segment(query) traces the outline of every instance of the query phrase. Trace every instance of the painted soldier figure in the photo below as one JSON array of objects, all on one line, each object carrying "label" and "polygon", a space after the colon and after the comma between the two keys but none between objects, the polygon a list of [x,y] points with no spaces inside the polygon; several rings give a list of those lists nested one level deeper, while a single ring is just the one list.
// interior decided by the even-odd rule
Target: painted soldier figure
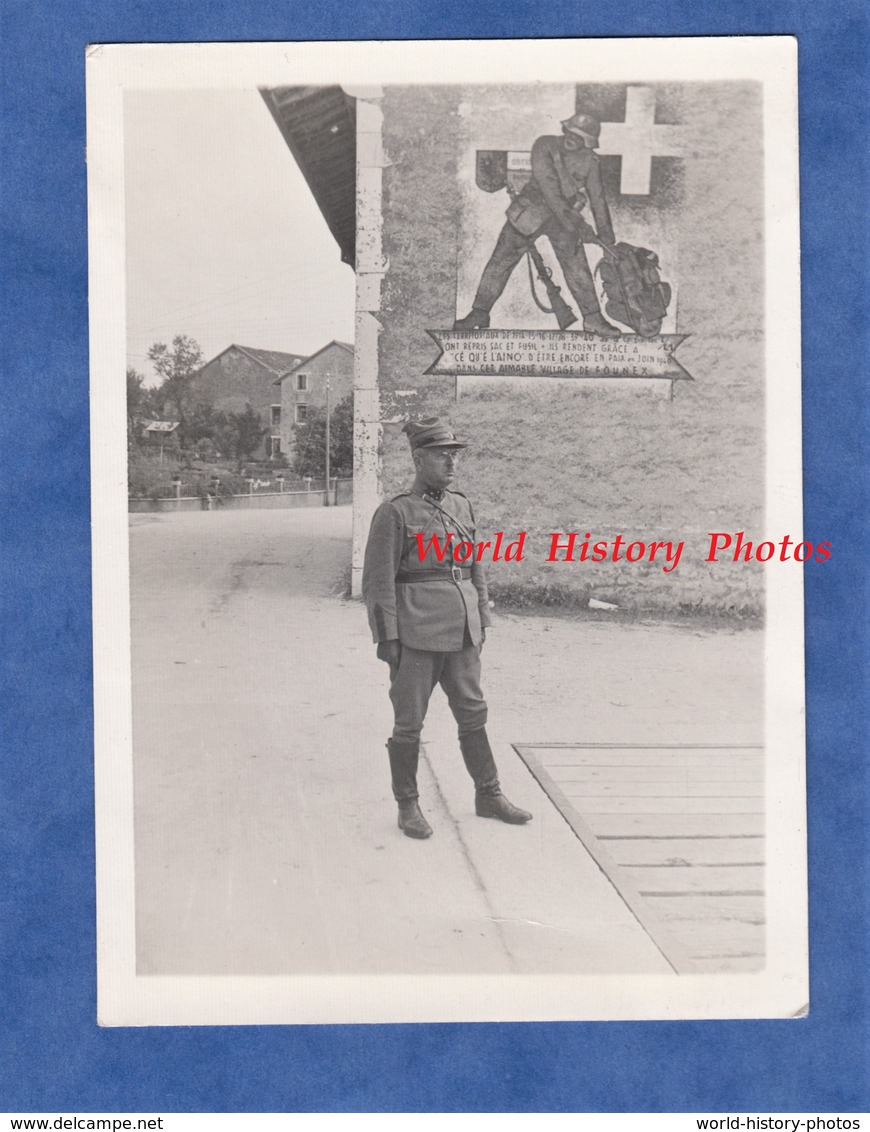
[{"label": "painted soldier figure", "polygon": [[[486,730],[487,708],[480,685],[480,653],[490,621],[487,585],[481,562],[454,560],[452,548],[458,542],[475,542],[475,521],[471,506],[465,495],[452,489],[458,452],[468,445],[457,439],[448,425],[437,418],[408,422],[403,430],[409,438],[416,475],[410,490],[380,505],[374,515],[365,554],[362,590],[378,657],[388,664],[395,726],[387,744],[394,796],[398,804],[398,824],[408,838],[425,839],[433,833],[418,805],[417,774],[421,732],[432,691],[440,683],[457,724],[460,750],[475,787],[475,814],[523,825],[533,815],[512,805],[502,793]],[[433,535],[446,550],[441,561],[431,548]]]},{"label": "painted soldier figure", "polygon": [[[535,141],[531,153],[531,178],[512,201],[492,255],[484,270],[471,312],[455,322],[454,329],[484,329],[490,326],[490,311],[502,293],[514,269],[540,236],[547,236],[559,262],[566,282],[581,311],[585,331],[607,336],[618,336],[621,332],[606,320],[602,314],[584,247],[584,242],[598,242],[611,247],[615,242],[610,213],[603,189],[598,158],[594,151],[598,144],[601,123],[589,114],[576,114],[562,122],[562,137],[542,136]],[[597,231],[592,230],[580,212],[588,200]]]}]

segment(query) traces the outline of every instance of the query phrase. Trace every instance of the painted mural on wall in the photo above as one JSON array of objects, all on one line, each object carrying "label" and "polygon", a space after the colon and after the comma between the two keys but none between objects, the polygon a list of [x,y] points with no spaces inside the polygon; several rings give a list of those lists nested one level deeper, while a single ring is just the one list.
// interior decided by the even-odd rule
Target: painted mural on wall
[{"label": "painted mural on wall", "polygon": [[[461,264],[479,263],[487,238],[491,246],[464,314],[459,311],[451,329],[429,331],[442,352],[427,372],[434,374],[687,380],[690,376],[674,355],[686,335],[673,333],[676,303],[675,287],[662,273],[672,267],[653,245],[664,236],[657,221],[663,207],[673,207],[678,186],[660,163],[682,160],[681,127],[656,122],[657,92],[650,86],[624,84],[621,107],[602,105],[614,87],[577,88],[576,110],[558,121],[559,131],[543,132],[524,148],[477,148],[472,155],[475,187],[499,202],[502,218],[489,206],[486,224],[467,223]],[[624,200],[646,205],[648,227],[633,225],[629,236],[615,230],[611,199],[616,203],[617,221]],[[469,290],[469,278],[459,278],[457,302],[461,304]],[[514,309],[501,299],[515,275]],[[517,304],[522,314],[522,325],[517,326]]]},{"label": "painted mural on wall", "polygon": [[[377,496],[386,498],[405,488],[408,448],[400,428],[409,417],[441,416],[471,442],[461,469],[483,528],[528,530],[530,540],[553,530],[643,530],[659,538],[685,531],[687,553],[673,577],[592,562],[573,572],[558,563],[492,563],[491,580],[495,596],[556,590],[644,609],[738,611],[761,615],[764,581],[754,568],[728,575],[704,565],[698,552],[709,530],[746,530],[763,522],[765,445],[765,260],[762,85],[747,80],[622,82],[386,87],[378,105],[383,121],[383,195],[376,214],[381,222],[383,283],[371,301],[378,365],[372,368],[372,427],[378,426]],[[598,123],[598,148],[583,146],[587,182],[569,195],[576,234],[570,253],[591,278],[597,307],[583,311],[546,232],[522,241],[512,270],[502,269],[486,325],[455,329],[453,324],[478,320],[476,300],[510,221],[508,213],[533,179],[532,152],[561,145],[582,114]],[[662,310],[634,326],[607,294],[604,244],[647,250],[656,256]],[[570,313],[562,325],[530,253],[533,243]],[[600,333],[583,326],[595,314],[619,333]]]}]

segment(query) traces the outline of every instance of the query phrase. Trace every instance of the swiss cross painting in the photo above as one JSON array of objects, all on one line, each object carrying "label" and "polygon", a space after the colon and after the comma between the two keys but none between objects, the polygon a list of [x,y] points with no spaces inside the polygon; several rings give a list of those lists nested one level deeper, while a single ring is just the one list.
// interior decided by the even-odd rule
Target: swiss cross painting
[{"label": "swiss cross painting", "polygon": [[[629,242],[662,243],[665,233],[659,221],[663,210],[679,211],[683,130],[667,122],[676,116],[664,93],[649,85],[628,85],[608,88],[577,86],[575,103],[586,108],[552,124],[552,113],[545,113],[542,132],[526,150],[477,151],[475,185],[487,193],[506,192],[510,202],[496,244],[483,272],[468,313],[453,324],[457,331],[492,325],[492,310],[523,258],[532,260],[527,289],[539,312],[552,315],[560,330],[570,327],[610,338],[629,332],[649,338],[661,332],[676,297],[673,283],[660,278],[660,256],[674,269],[670,246],[658,251]],[[545,235],[556,263],[547,263],[536,244]],[[506,327],[511,316],[506,308],[493,325]],[[612,212],[617,211],[623,233],[617,242]],[[605,312],[618,326],[602,314],[599,290],[603,292]],[[635,203],[633,223],[624,205]],[[552,278],[557,265],[562,277],[561,286]],[[526,311],[526,324],[539,321]],[[672,330],[675,320],[672,312],[666,328]]]},{"label": "swiss cross painting", "polygon": [[[93,215],[110,216],[127,241],[101,250],[96,280],[119,280],[95,306],[94,387],[109,391],[126,315],[128,359],[144,355],[158,293],[157,239],[187,188],[182,178],[165,201],[148,178],[152,167],[207,187],[182,239],[210,267],[188,287],[216,286],[208,353],[272,362],[261,399],[274,435],[242,491],[186,500],[182,482],[199,467],[190,439],[209,415],[179,401],[178,443],[136,455],[152,471],[179,466],[171,494],[138,506],[95,494],[96,526],[130,566],[110,603],[108,575],[94,582],[106,627],[120,614],[131,640],[106,630],[97,642],[101,840],[101,1007],[109,1024],[512,1020],[792,1016],[806,1011],[801,564],[829,554],[801,539],[795,78],[792,44],[780,41],[471,44],[266,45],[162,48],[129,71],[137,49],[109,48],[91,64]],[[294,269],[242,285],[240,223],[263,260],[280,238],[287,263],[317,237]],[[274,315],[258,347],[242,346],[255,315],[232,307],[244,287]],[[105,448],[117,462],[96,484],[124,482],[119,410]],[[330,481],[330,444],[340,430],[349,451],[342,491]],[[245,175],[216,177],[230,144],[245,148]],[[129,674],[129,699],[116,696],[117,673]],[[108,187],[128,171],[123,201]]]},{"label": "swiss cross painting", "polygon": [[[684,380],[691,377],[676,355],[677,347],[691,332],[691,303],[681,312],[681,251],[692,283],[697,276],[690,245],[707,234],[710,251],[704,289],[728,293],[730,274],[741,280],[743,326],[748,333],[759,329],[762,278],[760,84],[686,84],[627,82],[602,84],[579,83],[570,89],[494,90],[475,100],[476,116],[467,126],[472,148],[458,168],[463,204],[463,244],[457,272],[457,314],[449,334],[433,334],[444,351],[431,372]],[[717,250],[712,243],[723,224],[730,235]],[[548,336],[501,334],[476,332],[534,330]],[[728,257],[735,243],[740,247],[739,268]],[[492,133],[488,143],[483,134],[484,120]]]},{"label": "swiss cross painting", "polygon": [[[503,148],[475,150],[473,192],[467,181],[470,162],[463,161],[460,176],[465,205],[465,244],[458,277],[458,313],[452,329],[463,333],[469,372],[513,374],[536,372],[553,375],[683,378],[688,376],[675,358],[678,296],[673,274],[678,268],[678,248],[674,230],[682,201],[684,154],[695,152],[688,132],[677,121],[683,100],[673,86],[636,84],[578,85],[561,97],[529,92],[526,113],[516,113],[524,101],[492,93],[489,106],[481,108]],[[533,339],[524,349],[513,336],[467,334],[476,330],[535,329],[568,332]],[[481,271],[479,266],[486,228],[490,227],[492,249]],[[532,106],[540,116],[537,134],[532,122]],[[532,131],[522,148],[519,139],[523,129]],[[632,335],[634,342],[606,341]],[[530,347],[543,358],[529,357]]]}]

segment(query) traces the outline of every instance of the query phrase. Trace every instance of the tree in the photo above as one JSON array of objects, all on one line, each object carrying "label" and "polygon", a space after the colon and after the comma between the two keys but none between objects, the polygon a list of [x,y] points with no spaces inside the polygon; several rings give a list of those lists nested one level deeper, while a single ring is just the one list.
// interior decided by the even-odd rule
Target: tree
[{"label": "tree", "polygon": [[187,440],[189,444],[196,445],[200,440],[207,439],[212,441],[220,451],[228,450],[228,443],[225,436],[228,425],[228,418],[226,413],[216,409],[210,404],[202,402],[196,402],[191,407],[187,422]]},{"label": "tree", "polygon": [[188,432],[189,420],[193,407],[193,382],[203,363],[203,356],[199,344],[187,335],[177,335],[173,338],[171,349],[163,343],[155,343],[148,349],[148,356],[162,381],[155,393],[155,397],[166,412],[167,405],[179,422],[179,438],[182,448],[187,447],[189,441]]},{"label": "tree", "polygon": [[128,444],[136,439],[141,418],[141,406],[144,389],[144,376],[132,367],[126,367],[126,396],[127,412]]},{"label": "tree", "polygon": [[240,470],[243,461],[252,457],[258,448],[268,428],[262,424],[261,415],[253,410],[249,402],[243,413],[226,413],[226,427],[221,431],[220,438],[215,437],[220,445],[222,439],[237,460],[237,464]]},{"label": "tree", "polygon": [[133,367],[127,367],[126,376],[128,443],[138,443],[141,439],[141,427],[144,421],[154,419],[156,408],[154,401],[153,390],[146,388],[144,384],[145,377]]},{"label": "tree", "polygon": [[[293,468],[297,475],[319,478],[325,474],[326,420],[326,407],[311,407],[307,421],[294,425]],[[350,394],[337,403],[330,416],[330,456],[331,474],[338,477],[351,475],[353,470],[353,396]]]}]

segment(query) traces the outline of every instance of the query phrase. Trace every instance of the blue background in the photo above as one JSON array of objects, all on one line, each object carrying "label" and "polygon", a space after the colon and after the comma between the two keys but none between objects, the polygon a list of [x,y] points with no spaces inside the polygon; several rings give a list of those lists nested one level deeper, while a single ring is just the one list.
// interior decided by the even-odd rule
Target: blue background
[{"label": "blue background", "polygon": [[[868,123],[867,108],[868,8],[861,0],[807,3],[669,0],[588,4],[513,0],[371,0],[356,4],[210,0],[96,3],[4,0],[2,127],[3,299],[0,315],[3,573],[0,852],[2,856],[2,1067],[0,1109],[11,1111],[854,1111],[868,1108],[868,921],[867,618],[866,436]],[[812,1009],[808,1018],[793,1021],[142,1029],[100,1030],[95,1023],[95,969],[89,509],[84,62],[86,42],[743,34],[797,34],[800,56],[806,538],[833,540],[833,560],[806,566]]]}]

